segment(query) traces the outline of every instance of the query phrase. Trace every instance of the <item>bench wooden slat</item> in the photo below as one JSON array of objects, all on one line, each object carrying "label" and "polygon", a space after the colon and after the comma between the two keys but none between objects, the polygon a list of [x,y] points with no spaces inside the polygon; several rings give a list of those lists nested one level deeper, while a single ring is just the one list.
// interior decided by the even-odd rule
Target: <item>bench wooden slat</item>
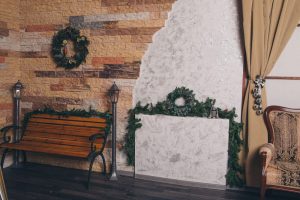
[{"label": "bench wooden slat", "polygon": [[78,121],[93,122],[100,123],[105,123],[108,121],[104,118],[92,117],[88,118],[73,116],[60,116],[56,115],[42,114],[35,114],[30,117],[32,118],[38,118],[55,119],[65,120]]},{"label": "bench wooden slat", "polygon": [[99,133],[104,135],[104,132],[78,132],[72,131],[73,132],[64,131],[60,131],[56,130],[52,132],[48,130],[46,131],[41,131],[34,129],[36,130],[30,130],[26,131],[24,135],[28,135],[32,133],[30,132],[39,132],[41,134],[45,134],[50,133],[62,135],[77,136],[84,137],[88,137],[94,134]]},{"label": "bench wooden slat", "polygon": [[81,121],[72,121],[57,119],[53,119],[35,118],[30,118],[29,123],[32,122],[48,124],[54,124],[65,125],[72,126],[89,127],[105,127],[108,126],[104,123],[89,122]]},{"label": "bench wooden slat", "polygon": [[45,143],[41,143],[36,141],[32,141],[22,140],[23,141],[19,144],[28,145],[30,145],[34,147],[45,147],[58,148],[66,150],[72,151],[76,149],[78,151],[90,151],[90,148],[88,147],[83,147],[70,145],[62,144]]},{"label": "bench wooden slat", "polygon": [[68,135],[73,136],[71,135],[77,136],[88,137],[97,133],[104,134],[106,133],[102,130],[97,129],[83,130],[78,130],[74,129],[74,131],[72,128],[68,127],[50,126],[52,127],[46,126],[37,126],[39,127],[32,126],[28,126],[25,132],[25,135],[27,135],[31,133],[32,132],[40,132],[41,134],[50,133],[58,134],[63,135]]},{"label": "bench wooden slat", "polygon": [[86,137],[76,136],[70,135],[72,136],[68,135],[59,134],[49,133],[37,132],[31,131],[33,132],[29,132],[31,133],[27,135],[24,135],[24,137],[27,136],[32,137],[49,138],[54,138],[62,140],[66,140],[82,142],[87,142],[90,140]]},{"label": "bench wooden slat", "polygon": [[53,149],[53,145],[43,146],[37,146],[39,143],[36,144],[36,146],[32,146],[32,144],[24,144],[23,142],[21,143],[16,143],[14,144],[10,143],[1,145],[2,147],[11,149],[29,151],[34,152],[38,152],[52,154],[69,156],[76,157],[86,158],[89,154],[90,151],[88,150],[83,151],[81,150],[77,150],[77,148],[69,149],[65,149],[64,146],[60,145],[58,145],[54,148]]},{"label": "bench wooden slat", "polygon": [[62,131],[71,131],[82,132],[86,132],[95,133],[105,129],[101,128],[93,127],[94,128],[88,127],[79,127],[71,126],[50,124],[31,123],[27,126],[27,127],[26,130],[42,130],[53,131],[57,130]]},{"label": "bench wooden slat", "polygon": [[[66,145],[82,147],[86,147],[90,148],[90,144],[92,144],[88,141],[84,141],[68,140],[54,138],[40,137],[28,136],[24,136],[22,140],[27,141],[38,142],[42,143],[55,144]],[[98,140],[96,144],[95,142],[96,147],[98,148],[102,147],[102,141]]]},{"label": "bench wooden slat", "polygon": [[31,130],[29,134],[29,132],[23,136],[27,135],[26,136],[48,138],[55,138],[63,140],[77,141],[81,142],[80,141],[88,142],[89,141],[88,137],[84,137],[71,135],[60,134],[52,133],[47,133],[45,132],[41,134],[41,132],[32,131]]},{"label": "bench wooden slat", "polygon": [[30,122],[30,124],[28,124],[27,128],[31,126],[31,127],[38,128],[60,129],[67,130],[78,131],[82,131],[86,132],[89,131],[93,131],[104,130],[104,128],[99,126],[100,127],[88,127],[72,126],[60,124],[48,124],[40,123]]}]

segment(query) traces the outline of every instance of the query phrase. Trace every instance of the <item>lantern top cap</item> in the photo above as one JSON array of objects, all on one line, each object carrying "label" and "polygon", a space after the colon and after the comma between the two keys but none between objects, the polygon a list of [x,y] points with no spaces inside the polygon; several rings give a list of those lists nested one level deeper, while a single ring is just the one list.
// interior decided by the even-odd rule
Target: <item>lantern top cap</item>
[{"label": "lantern top cap", "polygon": [[15,89],[20,89],[24,88],[22,83],[21,83],[19,79],[18,81],[14,86]]},{"label": "lantern top cap", "polygon": [[110,91],[120,91],[120,90],[115,83],[116,82],[114,82],[110,89]]}]

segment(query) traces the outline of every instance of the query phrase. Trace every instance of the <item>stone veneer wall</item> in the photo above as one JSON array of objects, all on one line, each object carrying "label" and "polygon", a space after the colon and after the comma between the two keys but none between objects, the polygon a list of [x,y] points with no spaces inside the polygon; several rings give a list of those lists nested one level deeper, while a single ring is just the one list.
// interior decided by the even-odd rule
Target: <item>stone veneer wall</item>
[{"label": "stone veneer wall", "polygon": [[19,59],[20,45],[20,20],[19,8],[20,0],[0,0],[0,114],[0,128],[4,125],[12,123],[12,109],[13,105],[11,92],[11,88],[14,83],[20,78]]},{"label": "stone veneer wall", "polygon": [[0,128],[4,125],[12,122],[12,103],[11,87],[20,77],[19,53],[20,49],[20,20],[19,8],[20,0],[13,0],[9,1],[5,0],[0,0],[0,114]]},{"label": "stone veneer wall", "polygon": [[[13,85],[20,77],[21,72],[20,71],[20,26],[21,22],[20,11],[20,0],[13,0],[9,1],[5,0],[0,0],[0,114],[0,127],[7,125],[12,123],[13,119],[12,113],[13,105],[11,89]],[[12,161],[10,156],[6,161],[5,166],[11,165]]]},{"label": "stone veneer wall", "polygon": [[[87,108],[91,105],[94,109],[105,111],[110,107],[106,92],[115,80],[121,91],[118,106],[118,141],[123,139],[125,130],[127,111],[132,107],[132,93],[135,82],[139,75],[140,63],[149,43],[151,43],[153,34],[164,26],[166,18],[174,0],[67,0],[21,0],[21,15],[23,19],[21,37],[21,80],[26,86],[22,100],[22,113],[43,107],[45,104],[50,105],[57,109]],[[80,29],[82,34],[88,37],[90,41],[89,52],[87,62],[76,69],[68,70],[56,67],[50,56],[51,39],[55,32],[67,25],[71,25]],[[78,168],[86,168],[88,163],[69,159],[35,154],[30,156],[30,160],[38,162]],[[125,158],[120,151],[117,159],[120,165],[127,163]]]}]

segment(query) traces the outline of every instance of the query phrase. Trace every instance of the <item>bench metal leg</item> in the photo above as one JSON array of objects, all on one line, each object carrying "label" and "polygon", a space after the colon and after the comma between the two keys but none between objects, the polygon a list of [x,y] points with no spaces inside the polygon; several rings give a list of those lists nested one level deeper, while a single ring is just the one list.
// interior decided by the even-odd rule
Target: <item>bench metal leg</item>
[{"label": "bench metal leg", "polygon": [[101,153],[100,155],[102,159],[103,163],[103,173],[106,177],[106,163],[104,155]]},{"label": "bench metal leg", "polygon": [[95,160],[95,158],[99,155],[94,155],[91,160],[90,163],[88,175],[87,188],[89,189],[90,182],[90,178],[92,170],[93,164]]},{"label": "bench metal leg", "polygon": [[93,166],[95,159],[99,156],[101,156],[103,163],[103,174],[106,175],[106,163],[105,158],[102,152],[95,152],[97,153],[93,153],[89,156],[90,164],[88,174],[87,188],[89,189],[90,181],[90,179],[92,171]]},{"label": "bench metal leg", "polygon": [[27,158],[26,151],[22,150],[23,158],[23,162],[26,163],[27,162]]},{"label": "bench metal leg", "polygon": [[6,148],[3,150],[3,152],[1,160],[1,169],[3,169],[5,159],[6,155],[9,150],[10,149]]}]

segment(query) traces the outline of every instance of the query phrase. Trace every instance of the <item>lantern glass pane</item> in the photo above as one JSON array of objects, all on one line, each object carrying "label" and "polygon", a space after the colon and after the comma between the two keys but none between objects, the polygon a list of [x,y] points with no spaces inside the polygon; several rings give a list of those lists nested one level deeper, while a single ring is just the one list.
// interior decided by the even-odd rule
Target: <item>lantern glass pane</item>
[{"label": "lantern glass pane", "polygon": [[118,102],[119,94],[119,90],[117,90],[115,94],[116,100],[116,102]]},{"label": "lantern glass pane", "polygon": [[20,89],[15,89],[15,92],[14,97],[16,98],[20,98],[21,94],[21,93]]}]

